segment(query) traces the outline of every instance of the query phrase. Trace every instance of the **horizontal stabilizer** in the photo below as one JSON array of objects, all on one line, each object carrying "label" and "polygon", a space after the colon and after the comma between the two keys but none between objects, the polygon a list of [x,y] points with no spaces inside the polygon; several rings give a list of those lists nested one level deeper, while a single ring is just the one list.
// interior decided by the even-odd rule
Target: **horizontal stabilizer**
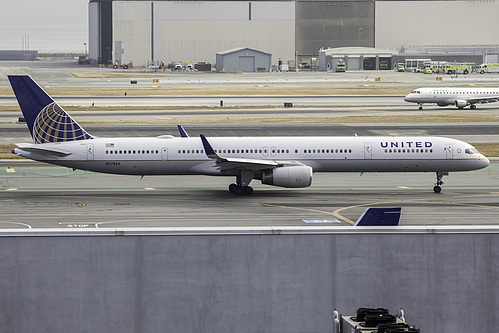
[{"label": "horizontal stabilizer", "polygon": [[399,223],[401,211],[401,207],[368,207],[363,213],[356,221],[355,226],[397,226]]},{"label": "horizontal stabilizer", "polygon": [[58,148],[50,147],[43,147],[42,145],[24,144],[17,144],[18,148],[15,148],[13,152],[18,149],[23,151],[35,153],[50,156],[67,156],[72,154],[72,152],[63,150]]}]

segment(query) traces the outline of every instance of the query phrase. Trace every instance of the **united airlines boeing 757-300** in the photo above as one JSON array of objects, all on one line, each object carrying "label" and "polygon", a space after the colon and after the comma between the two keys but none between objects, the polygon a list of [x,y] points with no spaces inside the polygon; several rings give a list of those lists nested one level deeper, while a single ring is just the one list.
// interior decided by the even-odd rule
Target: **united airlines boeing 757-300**
[{"label": "united airlines boeing 757-300", "polygon": [[436,104],[441,107],[451,105],[455,105],[458,109],[462,109],[470,104],[470,109],[476,109],[476,104],[481,103],[487,103],[498,102],[499,98],[499,88],[446,88],[419,88],[413,91],[404,98],[405,101],[419,104],[419,110],[423,110],[423,104],[427,103]]},{"label": "united airlines boeing 757-300", "polygon": [[146,138],[97,138],[88,133],[67,113],[35,82],[28,76],[8,76],[34,142],[17,144],[17,148],[13,149],[13,154],[34,160],[72,168],[104,173],[130,175],[203,175],[235,177],[236,181],[228,189],[235,194],[250,194],[254,191],[249,185],[254,178],[265,184],[289,188],[310,187],[314,172],[436,172],[435,192],[441,192],[442,177],[451,171],[465,171],[481,169],[489,165],[489,160],[468,143],[444,137],[390,137],[333,137],[318,136],[296,137],[204,137],[191,137],[179,126],[181,137],[168,135]]}]

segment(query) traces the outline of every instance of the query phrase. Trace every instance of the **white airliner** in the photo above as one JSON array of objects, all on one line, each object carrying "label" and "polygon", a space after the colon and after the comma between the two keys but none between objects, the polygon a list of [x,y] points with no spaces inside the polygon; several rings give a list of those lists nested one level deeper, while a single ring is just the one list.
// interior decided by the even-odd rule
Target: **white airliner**
[{"label": "white airliner", "polygon": [[89,134],[28,76],[8,76],[35,144],[19,143],[12,153],[26,158],[71,168],[105,173],[131,175],[198,175],[231,176],[236,178],[236,183],[229,186],[229,190],[236,194],[250,194],[254,191],[249,185],[254,178],[265,184],[290,188],[307,187],[311,185],[313,172],[436,172],[437,180],[433,191],[441,192],[442,177],[451,171],[465,171],[481,169],[489,165],[489,160],[468,143],[444,137],[236,137],[188,137],[186,132],[179,126],[181,137],[166,135],[149,138],[98,138]]},{"label": "white airliner", "polygon": [[476,103],[487,103],[498,102],[499,98],[499,88],[450,88],[418,88],[403,98],[406,102],[419,103],[419,110],[423,110],[423,103],[429,103],[436,104],[442,107],[450,105],[455,105],[457,108],[462,109],[470,104],[470,109],[476,109]]}]

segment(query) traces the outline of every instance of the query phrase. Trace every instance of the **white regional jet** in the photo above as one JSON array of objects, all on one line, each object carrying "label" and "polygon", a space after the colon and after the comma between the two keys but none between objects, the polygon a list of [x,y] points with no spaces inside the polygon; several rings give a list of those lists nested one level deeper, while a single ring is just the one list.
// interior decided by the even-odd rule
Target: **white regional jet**
[{"label": "white regional jet", "polygon": [[290,188],[307,187],[311,185],[313,172],[436,172],[437,181],[434,188],[437,193],[441,191],[442,177],[450,171],[466,171],[480,169],[489,165],[489,160],[469,144],[458,140],[441,137],[252,137],[188,137],[186,133],[181,131],[181,137],[176,138],[170,135],[146,138],[100,138],[90,135],[69,115],[36,83],[28,76],[8,76],[35,144],[19,143],[12,153],[26,158],[71,168],[105,173],[131,175],[206,175],[235,177],[237,183],[229,185],[229,190],[236,194],[250,194],[254,191],[249,185],[254,178],[265,184]]},{"label": "white regional jet", "polygon": [[470,109],[476,109],[476,103],[487,103],[498,102],[499,98],[499,88],[419,88],[404,97],[405,102],[419,103],[419,110],[423,110],[423,103],[429,103],[436,104],[441,107],[451,105],[455,105],[457,108],[462,109],[470,104]]}]

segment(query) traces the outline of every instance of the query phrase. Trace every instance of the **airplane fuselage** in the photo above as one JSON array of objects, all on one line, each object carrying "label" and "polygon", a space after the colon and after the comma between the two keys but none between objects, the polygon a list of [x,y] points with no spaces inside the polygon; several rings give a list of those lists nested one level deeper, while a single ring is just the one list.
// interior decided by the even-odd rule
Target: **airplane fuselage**
[{"label": "airplane fuselage", "polygon": [[229,185],[229,191],[237,195],[254,193],[250,183],[253,179],[258,179],[264,184],[289,188],[307,187],[312,184],[313,172],[437,172],[434,192],[439,193],[443,184],[442,177],[451,171],[468,171],[486,167],[490,162],[472,146],[459,140],[437,137],[236,137],[221,137],[207,138],[201,133],[198,138],[190,138],[180,125],[180,138],[167,135],[151,138],[96,138],[87,132],[34,81],[27,75],[9,75],[8,77],[35,144],[17,144],[12,153],[22,157],[72,168],[104,173],[130,175],[199,175],[235,176],[236,182]]},{"label": "airplane fuselage", "polygon": [[[270,160],[289,165],[297,164],[310,166],[314,172],[411,172],[462,171],[478,169],[488,165],[488,160],[467,143],[453,139],[438,137],[243,137],[211,137],[210,142],[217,154],[223,157],[256,160]],[[32,145],[26,144],[15,149],[14,153],[27,158],[77,169],[114,174],[139,175],[175,175],[196,174],[225,176],[239,174],[237,168],[231,171],[221,170],[213,159],[207,157],[200,138],[176,138],[169,136],[152,138],[96,138],[96,139]],[[66,155],[40,153],[36,150],[29,150],[30,145],[49,151],[71,152]]]},{"label": "airplane fuselage", "polygon": [[470,104],[472,108],[475,108],[475,104],[480,103],[486,103],[497,102],[499,97],[499,88],[418,88],[406,96],[404,99],[407,102],[417,103],[421,106],[425,103],[429,103],[436,104],[440,106],[454,105],[459,108],[463,108]]}]

